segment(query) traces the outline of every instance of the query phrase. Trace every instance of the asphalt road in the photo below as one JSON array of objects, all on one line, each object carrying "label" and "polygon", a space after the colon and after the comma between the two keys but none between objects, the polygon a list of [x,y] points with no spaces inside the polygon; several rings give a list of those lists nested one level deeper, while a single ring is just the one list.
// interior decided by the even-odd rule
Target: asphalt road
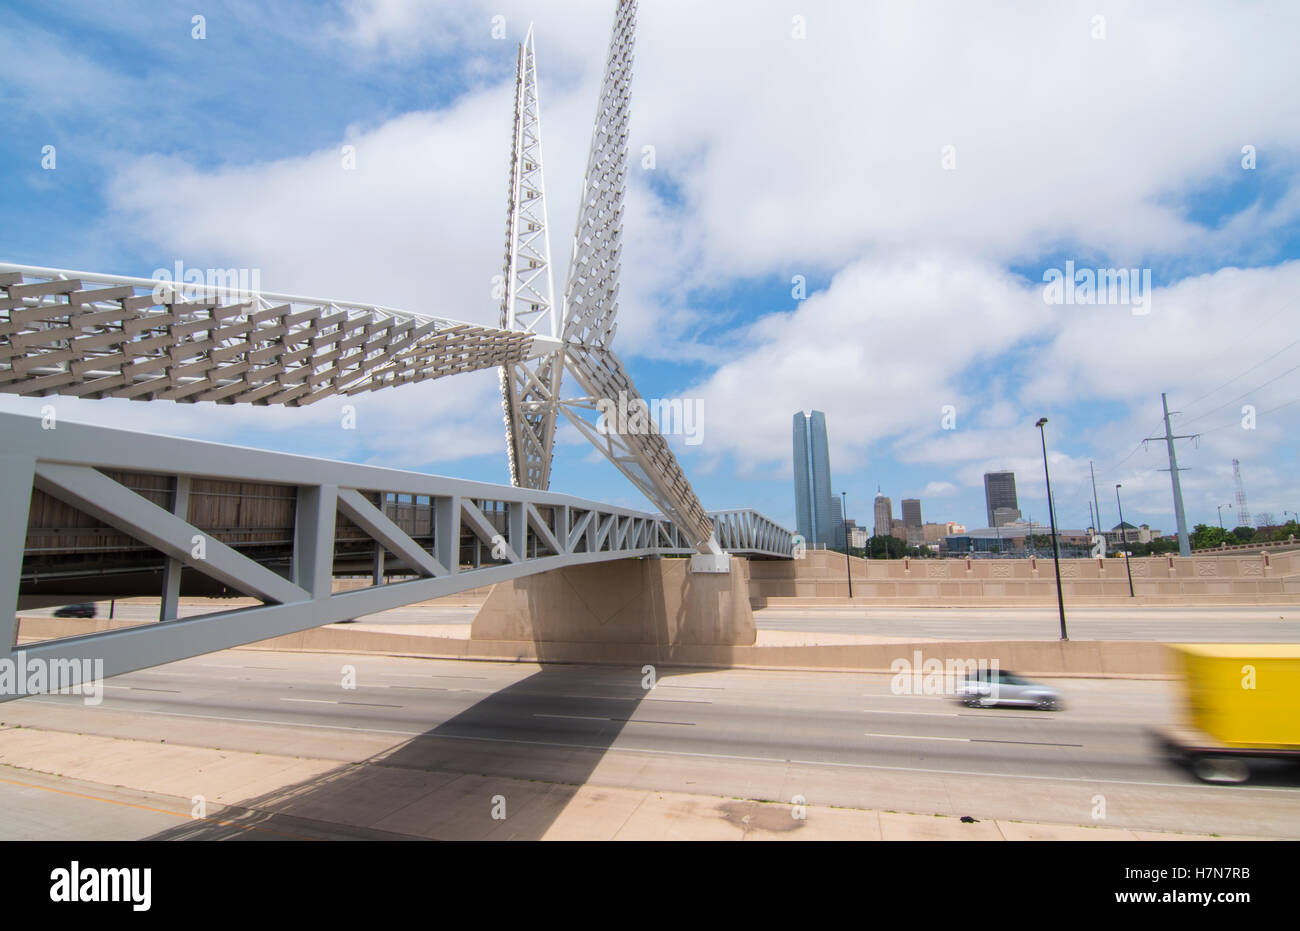
[{"label": "asphalt road", "polygon": [[[1070,706],[1056,713],[1009,709],[967,710],[940,696],[894,694],[888,675],[746,671],[663,671],[654,690],[643,690],[640,668],[518,665],[374,657],[229,651],[110,679],[102,706],[86,708],[76,696],[41,696],[0,705],[0,721],[50,729],[324,759],[415,770],[483,774],[575,785],[596,784],[788,802],[800,794],[811,804],[1195,832],[1300,837],[1300,772],[1276,773],[1248,786],[1205,786],[1158,758],[1144,730],[1171,718],[1175,696],[1170,682],[1123,680],[1059,680]],[[285,818],[306,810],[321,818],[320,787],[304,784],[277,808]],[[342,665],[355,665],[359,687],[347,691],[340,686]],[[1093,819],[1099,795],[1105,800],[1105,821]]]},{"label": "asphalt road", "polygon": [[[758,629],[818,633],[855,634],[949,640],[1043,640],[1059,638],[1059,620],[1055,605],[1038,608],[915,608],[907,607],[869,608],[841,606],[760,609],[754,613]],[[1300,642],[1300,608],[1288,606],[1175,607],[1066,607],[1070,639],[1085,640]],[[478,609],[471,606],[439,606],[414,605],[356,619],[364,622],[402,625],[406,624],[469,625]],[[114,606],[114,617],[145,621],[156,620],[157,608],[153,605],[124,602]],[[209,606],[181,604],[180,615],[186,617],[211,611]],[[53,609],[23,612],[33,616],[49,615]],[[108,605],[99,605],[100,616],[107,616]]]}]

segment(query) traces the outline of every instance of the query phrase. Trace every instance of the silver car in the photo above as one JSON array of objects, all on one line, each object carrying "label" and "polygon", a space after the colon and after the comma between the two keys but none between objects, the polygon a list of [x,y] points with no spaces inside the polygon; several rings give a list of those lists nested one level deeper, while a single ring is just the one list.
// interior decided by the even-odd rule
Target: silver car
[{"label": "silver car", "polygon": [[957,702],[969,707],[992,707],[1000,705],[1026,706],[1048,711],[1055,711],[1064,709],[1063,693],[1053,687],[1031,681],[1006,670],[983,669],[971,674],[958,685],[956,692]]}]

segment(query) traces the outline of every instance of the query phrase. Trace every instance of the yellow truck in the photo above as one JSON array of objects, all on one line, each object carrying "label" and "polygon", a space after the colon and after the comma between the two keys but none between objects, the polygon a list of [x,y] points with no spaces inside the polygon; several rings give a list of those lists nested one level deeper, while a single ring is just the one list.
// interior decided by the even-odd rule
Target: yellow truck
[{"label": "yellow truck", "polygon": [[1246,783],[1254,770],[1280,762],[1300,763],[1300,644],[1195,643],[1169,645],[1173,670],[1182,676],[1182,720],[1174,726],[1160,729],[1156,734],[1165,752],[1203,781],[1218,783]]}]

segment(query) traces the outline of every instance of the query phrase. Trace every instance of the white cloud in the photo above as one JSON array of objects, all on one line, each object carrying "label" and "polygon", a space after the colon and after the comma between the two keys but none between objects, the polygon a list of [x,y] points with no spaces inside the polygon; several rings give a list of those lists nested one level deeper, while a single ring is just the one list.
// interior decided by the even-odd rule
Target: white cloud
[{"label": "white cloud", "polygon": [[[1300,154],[1300,95],[1275,91],[1298,85],[1293,43],[1300,7],[1113,3],[1104,42],[1089,38],[1093,7],[1078,3],[1010,6],[807,3],[808,40],[792,40],[788,5],[665,1],[641,7],[633,101],[631,181],[618,347],[623,353],[713,359],[720,364],[693,389],[711,412],[705,448],[687,455],[712,469],[728,457],[740,476],[764,480],[787,465],[790,413],[816,406],[834,420],[832,457],[839,469],[869,468],[872,455],[946,469],[962,488],[977,488],[982,469],[1009,464],[1036,475],[1042,459],[1032,422],[1049,407],[1093,400],[1116,405],[1104,427],[1053,416],[1048,442],[1082,437],[1102,450],[1125,449],[1157,419],[1159,391],[1187,398],[1289,340],[1283,308],[1300,281],[1300,268],[1224,269],[1161,288],[1145,318],[1121,308],[1048,307],[1039,287],[1006,271],[1073,251],[1125,264],[1270,261],[1278,249],[1272,235],[1300,214],[1298,187],[1211,230],[1187,218],[1183,205],[1191,192],[1240,179],[1240,146],[1254,144],[1264,164],[1284,163]],[[343,171],[337,145],[269,162],[202,169],[161,155],[139,159],[119,175],[111,191],[114,230],[134,230],[157,248],[158,264],[258,266],[265,287],[373,301],[480,322],[496,321],[490,278],[501,265],[512,73],[505,69],[442,110],[407,114],[336,140],[357,146],[357,171]],[[535,11],[556,282],[562,281],[613,4],[594,1],[535,10],[523,2],[418,3],[413,0],[353,0],[330,32],[374,60],[462,50],[469,62],[489,61],[491,16],[506,15],[512,46]],[[499,449],[501,427],[491,384],[460,386],[460,377],[429,386],[444,449]],[[737,324],[722,336],[698,332],[710,322],[690,294],[694,288],[725,289],[748,276],[785,283],[793,273],[832,277],[830,287],[794,308],[786,284],[737,308]],[[394,457],[419,460],[405,413],[375,408]],[[1086,477],[1087,459],[1056,451],[1062,489]],[[1263,457],[1281,437],[1280,416],[1250,437]],[[1159,473],[1133,482],[1136,510],[1159,493]],[[656,146],[656,174],[640,171],[637,154],[646,143]],[[958,430],[938,430],[945,404],[958,410]],[[941,148],[956,145],[957,170],[942,169]],[[1205,447],[1225,456],[1234,445],[1216,433]],[[677,190],[681,201],[656,198],[650,182]],[[1185,481],[1190,496],[1212,494],[1194,474]]]}]

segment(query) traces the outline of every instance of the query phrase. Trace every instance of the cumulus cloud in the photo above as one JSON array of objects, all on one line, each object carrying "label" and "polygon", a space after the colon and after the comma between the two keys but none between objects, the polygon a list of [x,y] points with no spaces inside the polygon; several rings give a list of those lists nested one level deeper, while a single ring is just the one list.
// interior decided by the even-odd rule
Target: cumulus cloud
[{"label": "cumulus cloud", "polygon": [[[1113,462],[1159,422],[1159,391],[1194,399],[1220,371],[1289,343],[1284,309],[1300,278],[1297,262],[1250,269],[1276,261],[1300,211],[1300,189],[1286,172],[1236,216],[1206,219],[1191,210],[1197,192],[1242,184],[1241,146],[1258,147],[1262,176],[1300,155],[1300,95],[1274,92],[1298,83],[1291,38],[1300,24],[1300,7],[1117,2],[1106,9],[1106,39],[1092,38],[1093,7],[1081,3],[988,5],[806,2],[807,39],[793,39],[788,4],[667,0],[641,6],[633,98],[632,159],[618,348],[625,356],[704,362],[683,393],[704,398],[710,416],[705,447],[684,453],[693,466],[763,481],[788,472],[790,412],[815,407],[830,415],[836,469],[863,470],[884,459],[939,473],[924,494],[978,489],[984,468],[1016,467],[1029,497],[1042,460],[1033,421],[1050,406],[1105,405],[1102,417],[1054,413],[1049,436],[1071,440],[1051,453],[1064,495],[1087,476],[1087,447],[1134,484],[1135,508],[1157,507],[1162,477],[1149,457]],[[142,153],[119,171],[109,191],[108,229],[138,235],[159,264],[258,266],[266,288],[366,300],[478,322],[496,321],[490,278],[501,266],[512,70],[487,67],[501,60],[492,17],[504,15],[511,48],[535,15],[556,284],[563,279],[613,3],[597,0],[536,8],[519,0],[429,3],[412,0],[348,0],[320,36],[350,47],[374,66],[435,56],[482,78],[448,105],[373,122],[374,114],[348,114],[356,127],[329,145],[261,161],[201,166],[164,154]],[[1051,306],[1042,301],[1039,268],[1073,254],[1086,263],[1172,267],[1175,280],[1154,293],[1151,314],[1136,317],[1123,307]],[[449,379],[426,390],[448,442],[474,450],[500,447],[492,379]],[[1299,408],[1288,409],[1248,436],[1207,432],[1205,450],[1224,457],[1245,443],[1262,457],[1277,449]],[[405,406],[375,409],[396,455],[417,461]],[[1208,497],[1223,479],[1220,466],[1187,477],[1188,496]],[[786,282],[797,273],[828,284],[796,303]],[[716,294],[773,280],[730,309]],[[1260,409],[1286,400],[1285,382],[1261,396]],[[341,146],[356,146],[356,170],[342,169]],[[957,429],[941,429],[944,406],[956,409]],[[654,146],[655,168],[642,168],[644,147]],[[1285,480],[1259,469],[1260,485]]]}]

